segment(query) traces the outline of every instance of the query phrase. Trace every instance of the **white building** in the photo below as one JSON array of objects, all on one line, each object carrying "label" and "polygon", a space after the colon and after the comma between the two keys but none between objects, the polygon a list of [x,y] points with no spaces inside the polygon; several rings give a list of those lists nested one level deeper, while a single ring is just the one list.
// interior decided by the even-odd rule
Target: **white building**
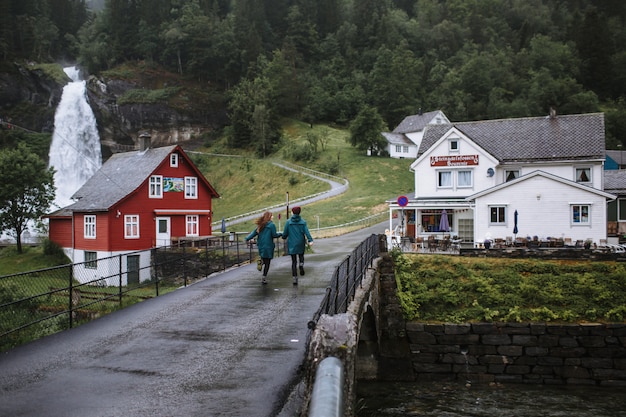
[{"label": "white building", "polygon": [[[445,124],[430,124],[424,129],[415,162],[410,166],[415,175],[415,193],[404,199],[390,200],[390,229],[412,238],[445,233],[439,229],[443,209],[447,215],[451,230],[446,233],[478,246],[487,238],[493,241],[537,236],[539,240],[552,238],[576,241],[592,240],[597,243],[607,238],[607,202],[617,197],[604,191],[603,168],[605,153],[604,115],[600,113],[589,114],[494,120]],[[517,231],[515,227],[515,212],[517,212]]]},{"label": "white building", "polygon": [[449,124],[449,121],[443,112],[439,111],[435,111],[424,113],[420,111],[418,114],[406,117],[392,132],[382,132],[383,137],[387,140],[387,149],[391,158],[409,158],[413,159],[417,157],[419,148],[423,137],[425,127],[432,124]]}]

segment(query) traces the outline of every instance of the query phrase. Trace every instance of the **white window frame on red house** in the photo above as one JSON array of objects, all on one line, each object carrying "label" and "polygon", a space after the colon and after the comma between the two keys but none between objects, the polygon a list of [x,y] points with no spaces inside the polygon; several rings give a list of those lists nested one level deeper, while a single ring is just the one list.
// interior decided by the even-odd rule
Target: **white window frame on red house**
[{"label": "white window frame on red house", "polygon": [[95,251],[84,251],[84,259],[85,263],[84,264],[86,269],[97,269],[97,252]]},{"label": "white window frame on red house", "polygon": [[149,178],[149,198],[163,198],[163,177],[160,175],[154,175]]},{"label": "white window frame on red house", "polygon": [[186,236],[199,236],[199,216],[197,215],[186,215]]},{"label": "white window frame on red house", "polygon": [[197,177],[186,177],[184,178],[185,186],[185,199],[197,199],[198,197],[198,182]]},{"label": "white window frame on red house", "polygon": [[170,167],[176,168],[177,166],[178,168],[178,154],[174,153],[173,152],[170,156]]},{"label": "white window frame on red house", "polygon": [[84,218],[84,238],[87,239],[95,239],[96,237],[96,216],[94,215],[85,215]]},{"label": "white window frame on red house", "polygon": [[124,239],[138,239],[140,236],[139,219],[139,215],[134,214],[132,215],[124,215]]}]

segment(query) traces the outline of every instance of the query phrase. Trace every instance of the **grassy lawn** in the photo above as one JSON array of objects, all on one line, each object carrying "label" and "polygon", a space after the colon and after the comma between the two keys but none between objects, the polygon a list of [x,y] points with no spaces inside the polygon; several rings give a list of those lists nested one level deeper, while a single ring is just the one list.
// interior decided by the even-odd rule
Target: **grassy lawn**
[{"label": "grassy lawn", "polygon": [[[238,215],[260,208],[285,203],[287,191],[291,201],[312,194],[329,189],[329,185],[306,176],[289,172],[274,166],[271,162],[282,160],[347,179],[350,184],[347,192],[334,198],[307,205],[302,214],[311,228],[317,225],[316,214],[320,220],[320,227],[334,226],[354,221],[375,214],[387,212],[388,207],[385,201],[413,191],[415,178],[408,168],[414,160],[379,157],[369,157],[362,151],[354,149],[346,140],[349,134],[347,130],[334,128],[323,125],[314,125],[312,129],[308,124],[286,119],[284,123],[284,139],[279,150],[268,158],[261,160],[237,150],[237,157],[219,156],[200,156],[193,154],[194,161],[222,197],[214,202],[215,219]],[[307,136],[310,132],[324,138],[324,147],[320,145],[312,160],[297,160],[298,151],[307,145]],[[201,152],[216,153],[233,152],[219,142],[197,150]],[[250,222],[229,226],[229,231],[248,232],[254,227]]]},{"label": "grassy lawn", "polygon": [[49,255],[45,255],[41,246],[35,247],[23,246],[23,254],[18,254],[15,246],[12,246],[0,249],[0,276],[46,268],[70,263],[69,259],[62,257]]},{"label": "grassy lawn", "polygon": [[455,323],[504,321],[511,322],[621,322],[626,321],[626,264],[614,262],[517,260],[507,259],[481,259],[439,255],[405,255],[394,253],[399,296],[406,320]]}]

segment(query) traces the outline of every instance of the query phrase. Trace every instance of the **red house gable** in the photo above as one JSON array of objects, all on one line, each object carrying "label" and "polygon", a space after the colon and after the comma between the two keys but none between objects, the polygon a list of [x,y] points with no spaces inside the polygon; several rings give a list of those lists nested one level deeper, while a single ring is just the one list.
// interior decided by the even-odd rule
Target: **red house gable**
[{"label": "red house gable", "polygon": [[212,199],[220,196],[179,146],[169,146],[142,151],[114,154],[74,195],[75,203],[47,216],[50,222],[50,239],[68,249],[68,242],[76,250],[113,252],[143,250],[158,246],[169,245],[173,237],[198,237],[211,235],[212,211]]}]

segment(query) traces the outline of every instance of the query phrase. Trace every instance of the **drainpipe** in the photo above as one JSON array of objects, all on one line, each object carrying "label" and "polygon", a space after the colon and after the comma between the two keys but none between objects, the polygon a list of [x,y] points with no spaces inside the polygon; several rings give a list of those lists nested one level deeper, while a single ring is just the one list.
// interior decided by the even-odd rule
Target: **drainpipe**
[{"label": "drainpipe", "polygon": [[344,384],[343,365],[341,361],[335,357],[328,357],[321,361],[318,366],[312,394],[309,417],[343,417],[343,388]]}]

